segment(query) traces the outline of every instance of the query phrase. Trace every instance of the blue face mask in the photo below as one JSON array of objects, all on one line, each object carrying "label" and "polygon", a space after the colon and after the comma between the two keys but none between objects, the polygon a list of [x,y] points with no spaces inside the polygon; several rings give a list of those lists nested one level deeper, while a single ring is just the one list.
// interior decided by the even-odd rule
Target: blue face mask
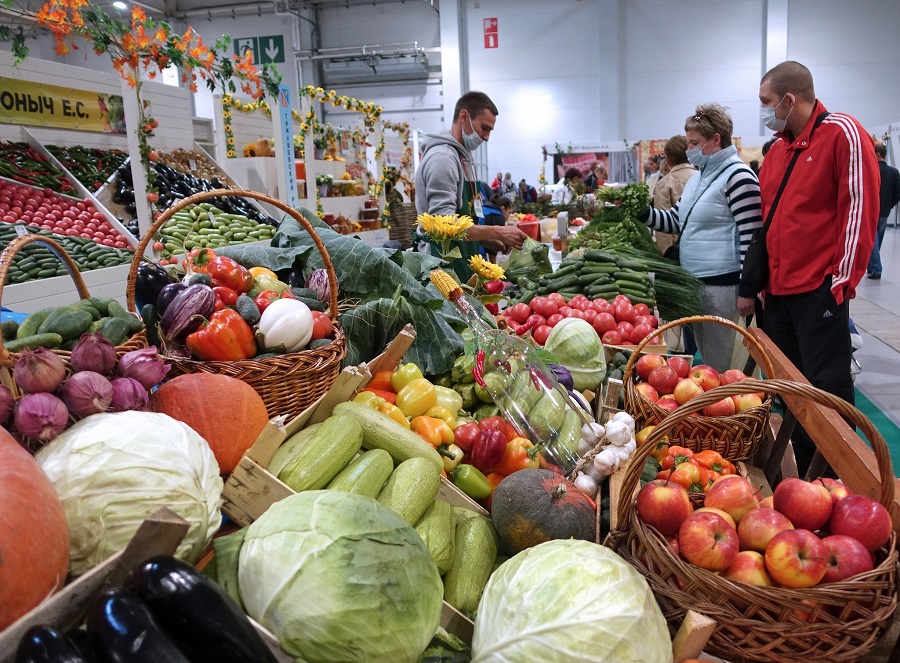
[{"label": "blue face mask", "polygon": [[708,140],[703,146],[687,149],[685,152],[687,158],[689,162],[696,167],[700,168],[706,165],[711,155],[704,155],[701,150],[708,144]]}]

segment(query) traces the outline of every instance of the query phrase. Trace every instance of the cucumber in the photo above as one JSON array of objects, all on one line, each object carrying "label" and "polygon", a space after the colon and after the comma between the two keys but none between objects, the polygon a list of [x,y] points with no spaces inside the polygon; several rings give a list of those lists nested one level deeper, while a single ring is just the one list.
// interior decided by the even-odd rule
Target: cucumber
[{"label": "cucumber", "polygon": [[9,353],[19,352],[26,349],[33,349],[40,347],[51,349],[60,347],[64,341],[59,334],[53,333],[45,333],[41,334],[36,334],[6,342],[5,347]]},{"label": "cucumber", "polygon": [[351,462],[327,485],[327,489],[359,494],[376,499],[394,470],[393,461],[389,453],[381,449],[372,449],[365,452]]},{"label": "cucumber", "polygon": [[303,302],[311,311],[315,311],[324,312],[326,308],[325,304],[317,298],[311,298],[296,296],[296,299]]},{"label": "cucumber", "polygon": [[9,320],[0,323],[0,330],[2,330],[2,339],[5,341],[15,340],[19,325],[15,320]]},{"label": "cucumber", "polygon": [[159,336],[158,326],[160,319],[157,307],[151,303],[147,303],[142,308],[140,314],[141,319],[146,330],[146,336],[148,344],[154,346],[161,347],[161,340]]},{"label": "cucumber", "polygon": [[363,429],[353,417],[337,414],[325,420],[321,426],[291,459],[277,477],[295,491],[316,490],[323,488],[351,461],[362,445],[363,437]]},{"label": "cucumber", "polygon": [[277,477],[292,458],[312,437],[321,424],[313,424],[303,429],[289,438],[279,446],[266,468],[268,472]]},{"label": "cucumber", "polygon": [[574,273],[571,273],[560,279],[556,279],[549,285],[550,291],[558,291],[567,287],[578,285],[578,275]]},{"label": "cucumber", "polygon": [[631,269],[640,272],[647,272],[647,265],[640,261],[631,259],[620,258],[615,262],[620,268]]},{"label": "cucumber", "polygon": [[595,273],[589,273],[578,276],[577,281],[578,284],[583,286],[593,283],[599,279],[605,279],[604,275]]},{"label": "cucumber", "polygon": [[238,312],[244,320],[251,328],[259,322],[261,316],[258,307],[252,298],[247,295],[242,293],[236,300],[236,308]]},{"label": "cucumber", "polygon": [[109,342],[115,346],[121,345],[127,341],[130,336],[127,322],[123,318],[117,317],[108,317],[101,328],[100,332]]},{"label": "cucumber", "polygon": [[616,263],[618,259],[616,255],[599,249],[593,249],[585,252],[583,257],[586,261],[603,262]]},{"label": "cucumber", "polygon": [[93,296],[83,301],[99,311],[100,315],[103,317],[110,315],[109,308],[110,303],[115,302],[115,299],[106,297],[93,297]]},{"label": "cucumber", "polygon": [[388,452],[397,464],[411,458],[420,457],[426,459],[432,464],[438,474],[443,470],[443,460],[436,450],[415,433],[387,416],[365,405],[351,402],[337,404],[333,410],[334,414],[350,415],[361,425],[363,432],[363,446],[368,449],[382,449]]},{"label": "cucumber", "polygon": [[456,524],[453,507],[448,503],[441,500],[435,500],[419,521],[415,528],[425,544],[441,575],[447,573],[452,566],[454,554],[454,541]]},{"label": "cucumber", "polygon": [[92,315],[86,308],[76,304],[58,308],[56,312],[47,317],[38,329],[38,333],[52,333],[59,334],[64,340],[76,339],[89,328],[94,319]]},{"label": "cucumber", "polygon": [[606,273],[612,273],[620,269],[613,263],[605,263],[585,262],[585,264],[581,271],[582,274],[587,272]]},{"label": "cucumber", "polygon": [[20,325],[16,334],[16,338],[20,339],[37,334],[40,326],[49,315],[56,310],[57,307],[49,307],[37,311],[29,315]]},{"label": "cucumber", "polygon": [[620,270],[613,273],[613,278],[635,281],[639,283],[645,283],[649,284],[650,282],[649,274],[645,272],[643,273],[636,272],[629,270]]},{"label": "cucumber", "polygon": [[477,608],[493,567],[498,550],[498,539],[492,523],[485,518],[473,517],[457,523],[454,541],[454,557],[452,566],[444,579],[444,598],[451,606],[464,613],[471,615]]},{"label": "cucumber", "polygon": [[616,283],[620,289],[625,289],[640,292],[646,295],[650,295],[650,285],[648,284],[642,283],[635,281],[623,279],[616,279]]},{"label": "cucumber", "polygon": [[434,500],[440,487],[440,474],[435,472],[428,460],[420,457],[413,457],[400,463],[390,476],[377,498],[378,502],[392,510],[411,526],[415,526]]},{"label": "cucumber", "polygon": [[562,266],[558,269],[550,274],[546,277],[548,284],[552,286],[554,284],[559,280],[567,275],[574,274],[583,266],[583,262],[579,261],[579,262],[570,264],[566,266]]},{"label": "cucumber", "polygon": [[298,297],[309,299],[318,299],[318,295],[313,289],[309,288],[295,287],[291,289],[293,294]]}]

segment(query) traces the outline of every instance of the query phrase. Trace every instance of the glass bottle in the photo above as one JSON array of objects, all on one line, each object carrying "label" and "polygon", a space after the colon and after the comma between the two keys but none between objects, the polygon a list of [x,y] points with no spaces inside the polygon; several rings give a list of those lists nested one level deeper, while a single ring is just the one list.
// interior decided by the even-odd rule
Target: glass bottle
[{"label": "glass bottle", "polygon": [[[583,435],[597,437],[590,426],[594,419],[587,410],[575,402],[568,392],[559,382],[531,345],[519,338],[492,327],[479,315],[478,310],[451,276],[440,270],[431,272],[431,279],[441,294],[454,304],[472,331],[478,351],[474,373],[476,383],[486,390],[505,417],[516,429],[542,450],[545,460],[569,476],[579,459],[578,446]],[[592,446],[600,440],[590,439]]]}]

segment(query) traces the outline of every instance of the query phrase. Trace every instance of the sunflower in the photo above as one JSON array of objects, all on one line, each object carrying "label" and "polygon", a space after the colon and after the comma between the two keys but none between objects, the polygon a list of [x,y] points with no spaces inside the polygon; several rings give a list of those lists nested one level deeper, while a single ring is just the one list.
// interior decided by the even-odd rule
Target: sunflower
[{"label": "sunflower", "polygon": [[477,275],[486,280],[499,280],[503,278],[505,274],[504,270],[498,265],[488,261],[478,255],[474,255],[469,258],[469,267]]},{"label": "sunflower", "polygon": [[439,242],[454,240],[461,240],[465,238],[468,228],[473,225],[472,219],[468,216],[437,216],[426,213],[418,216],[418,222],[422,227],[424,232],[432,241]]}]

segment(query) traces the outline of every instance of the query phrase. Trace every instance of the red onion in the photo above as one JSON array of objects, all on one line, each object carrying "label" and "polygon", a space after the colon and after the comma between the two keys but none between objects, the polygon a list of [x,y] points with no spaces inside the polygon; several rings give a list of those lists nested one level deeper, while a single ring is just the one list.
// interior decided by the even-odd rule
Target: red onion
[{"label": "red onion", "polygon": [[122,377],[111,380],[112,392],[112,399],[109,411],[118,412],[129,410],[138,411],[148,411],[149,407],[149,398],[146,388],[133,378],[126,377]]},{"label": "red onion", "polygon": [[51,392],[55,391],[64,379],[66,368],[60,356],[45,348],[39,347],[33,350],[26,350],[22,352],[14,368],[14,379],[24,393]]},{"label": "red onion", "polygon": [[15,407],[15,400],[10,389],[4,385],[0,385],[0,424],[5,423]]},{"label": "red onion", "polygon": [[104,375],[110,374],[115,367],[117,356],[115,347],[100,333],[93,334],[83,334],[72,349],[70,360],[74,372],[91,371]]},{"label": "red onion", "polygon": [[68,412],[64,402],[50,393],[35,393],[24,396],[17,405],[14,417],[14,423],[17,430],[23,436],[36,439],[42,442],[48,442],[58,436],[64,429],[68,421]]},{"label": "red onion", "polygon": [[160,358],[157,347],[153,346],[144,349],[128,352],[120,358],[117,370],[118,376],[135,378],[145,389],[149,390],[163,380],[171,367]]},{"label": "red onion", "polygon": [[64,382],[61,388],[61,395],[70,412],[78,417],[86,417],[92,414],[108,411],[112,400],[113,392],[110,381],[98,373],[90,371],[83,371],[74,374]]}]

